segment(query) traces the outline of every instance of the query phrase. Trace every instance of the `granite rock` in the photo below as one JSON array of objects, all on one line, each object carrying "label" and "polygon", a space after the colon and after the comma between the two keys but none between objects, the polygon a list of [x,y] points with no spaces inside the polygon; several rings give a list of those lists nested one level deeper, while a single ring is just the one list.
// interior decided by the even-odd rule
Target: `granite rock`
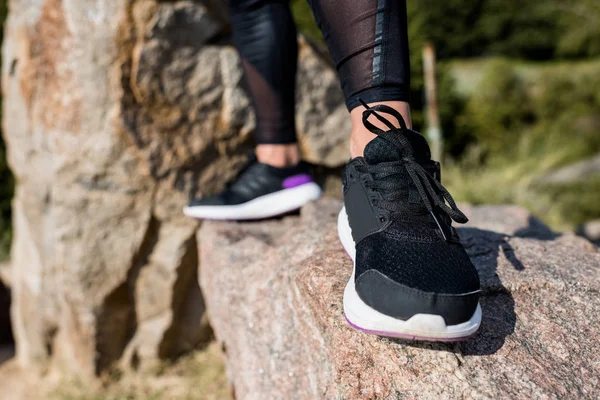
[{"label": "granite rock", "polygon": [[578,228],[577,233],[593,242],[600,244],[600,218],[595,220],[589,221],[583,224]]},{"label": "granite rock", "polygon": [[[17,179],[13,213],[14,240],[12,250],[13,324],[17,347],[17,361],[23,368],[52,368],[90,378],[114,366],[142,368],[192,349],[209,333],[197,277],[197,222],[184,218],[181,211],[191,195],[210,195],[222,189],[226,181],[233,177],[245,161],[255,125],[248,98],[242,88],[239,58],[227,39],[229,30],[224,2],[188,0],[165,1],[153,0],[10,0],[3,45],[2,68],[4,132],[10,166]],[[303,150],[309,160],[324,165],[340,165],[346,157],[348,123],[335,73],[324,58],[304,41],[301,47],[298,118]]]},{"label": "granite rock", "polygon": [[464,207],[471,223],[459,229],[461,239],[481,276],[483,319],[479,333],[470,340],[455,344],[412,342],[377,337],[354,331],[345,322],[342,309],[342,292],[353,268],[337,239],[335,220],[341,205],[339,201],[325,199],[306,206],[298,216],[252,223],[205,223],[198,234],[201,258],[200,280],[212,326],[227,352],[229,377],[239,399],[299,399],[510,398],[595,398],[600,388],[600,359],[597,350],[600,345],[600,255],[594,244],[573,235],[557,236],[522,208],[510,206]]},{"label": "granite rock", "polygon": [[552,185],[567,184],[589,181],[600,177],[600,154],[590,158],[571,164],[549,173],[541,177],[537,182],[541,184],[548,184]]}]

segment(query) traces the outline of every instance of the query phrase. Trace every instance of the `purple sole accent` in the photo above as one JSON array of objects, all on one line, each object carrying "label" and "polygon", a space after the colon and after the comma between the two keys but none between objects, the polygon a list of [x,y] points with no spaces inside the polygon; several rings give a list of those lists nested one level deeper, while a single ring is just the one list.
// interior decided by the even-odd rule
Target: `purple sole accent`
[{"label": "purple sole accent", "polygon": [[307,174],[299,174],[301,175],[296,175],[288,178],[284,180],[282,185],[284,189],[289,189],[313,182],[313,180],[311,176]]},{"label": "purple sole accent", "polygon": [[[344,251],[348,258],[354,263],[354,261],[346,249],[344,247]],[[343,245],[342,246],[343,248]]]},{"label": "purple sole accent", "polygon": [[[437,342],[455,342],[467,340],[475,335],[477,331],[469,335],[460,337],[452,338],[436,338],[391,332],[373,330],[365,329],[352,323],[344,313],[345,320],[352,328],[356,330],[364,333],[371,334],[379,336],[399,339],[412,341],[415,340]],[[348,257],[354,264],[354,261],[342,243],[342,247],[344,251]]]},{"label": "purple sole accent", "polygon": [[454,342],[466,340],[473,336],[475,333],[466,336],[453,338],[437,338],[421,336],[391,332],[371,330],[362,328],[352,323],[344,313],[344,316],[348,324],[353,328],[358,331],[379,336],[389,337],[394,338],[408,340],[434,341],[441,342]]}]

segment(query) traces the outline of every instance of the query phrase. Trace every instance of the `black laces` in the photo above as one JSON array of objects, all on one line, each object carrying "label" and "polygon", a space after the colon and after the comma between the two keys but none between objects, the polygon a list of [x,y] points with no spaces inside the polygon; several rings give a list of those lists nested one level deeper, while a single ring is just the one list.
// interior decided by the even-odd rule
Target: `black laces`
[{"label": "black laces", "polygon": [[[408,188],[401,179],[384,179],[391,176],[407,172],[418,191],[428,211],[435,217],[434,207],[436,207],[457,223],[465,223],[469,220],[457,206],[454,200],[446,188],[423,168],[415,159],[413,149],[408,139],[402,132],[408,129],[404,120],[399,112],[389,106],[379,105],[371,107],[362,101],[361,102],[366,109],[363,113],[363,123],[369,130],[392,144],[400,151],[401,157],[400,161],[384,162],[373,165],[361,165],[356,167],[358,171],[372,175],[373,180],[365,183],[367,187],[381,194],[382,199],[377,201],[377,206],[392,211],[401,211],[402,206],[399,201],[402,195]],[[390,131],[383,131],[368,121],[369,116],[374,116],[388,127]],[[396,118],[400,125],[399,129],[377,112],[389,114]]]}]

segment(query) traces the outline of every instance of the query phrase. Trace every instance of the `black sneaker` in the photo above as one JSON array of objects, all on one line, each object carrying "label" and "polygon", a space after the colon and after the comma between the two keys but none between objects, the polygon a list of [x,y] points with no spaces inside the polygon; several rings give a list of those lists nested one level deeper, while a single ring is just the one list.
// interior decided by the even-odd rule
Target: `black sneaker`
[{"label": "black sneaker", "polygon": [[253,157],[234,181],[219,195],[202,199],[192,200],[189,206],[184,209],[185,215],[195,218],[204,219],[229,220],[244,220],[268,218],[283,214],[298,209],[310,201],[319,198],[321,194],[321,189],[312,179],[309,166],[304,161],[295,166],[286,168],[278,168],[259,162]]},{"label": "black sneaker", "polygon": [[[380,105],[371,108],[367,107],[363,115],[365,126],[378,136],[365,147],[364,156],[352,159],[343,171],[344,205],[338,219],[338,233],[344,248],[354,262],[354,272],[344,292],[344,310],[347,321],[356,329],[378,335],[422,340],[445,341],[462,340],[474,334],[479,327],[482,315],[479,304],[480,284],[478,275],[451,224],[453,220],[460,223],[467,222],[467,218],[457,207],[448,191],[441,185],[439,163],[432,161],[428,144],[421,134],[407,128],[400,114],[389,107]],[[390,127],[389,131],[379,130],[366,119],[375,116]],[[377,112],[393,115],[399,120],[402,128],[396,128]]]}]

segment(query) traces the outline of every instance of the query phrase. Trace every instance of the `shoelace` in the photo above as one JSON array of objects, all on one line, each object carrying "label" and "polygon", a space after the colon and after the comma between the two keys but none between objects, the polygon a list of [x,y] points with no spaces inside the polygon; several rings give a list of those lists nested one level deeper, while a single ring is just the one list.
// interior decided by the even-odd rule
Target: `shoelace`
[{"label": "shoelace", "polygon": [[[405,169],[418,190],[420,196],[428,211],[435,217],[434,206],[437,206],[440,210],[457,223],[465,223],[469,220],[457,206],[454,200],[446,188],[423,168],[415,159],[413,149],[408,139],[402,132],[408,129],[401,114],[393,108],[383,105],[369,106],[361,100],[361,104],[367,109],[363,113],[363,123],[370,131],[386,140],[399,149],[402,159],[398,161],[380,163],[376,165],[364,165],[357,168],[363,172],[371,174],[375,180],[365,183],[368,187],[383,194],[383,200],[378,202],[378,206],[393,211],[399,211],[401,207],[398,201],[405,186],[399,181],[391,182],[383,179],[396,174],[402,174]],[[389,127],[390,131],[383,131],[367,120],[372,115]],[[377,111],[395,116],[400,125],[400,129],[394,126],[391,122],[381,115]]]}]

